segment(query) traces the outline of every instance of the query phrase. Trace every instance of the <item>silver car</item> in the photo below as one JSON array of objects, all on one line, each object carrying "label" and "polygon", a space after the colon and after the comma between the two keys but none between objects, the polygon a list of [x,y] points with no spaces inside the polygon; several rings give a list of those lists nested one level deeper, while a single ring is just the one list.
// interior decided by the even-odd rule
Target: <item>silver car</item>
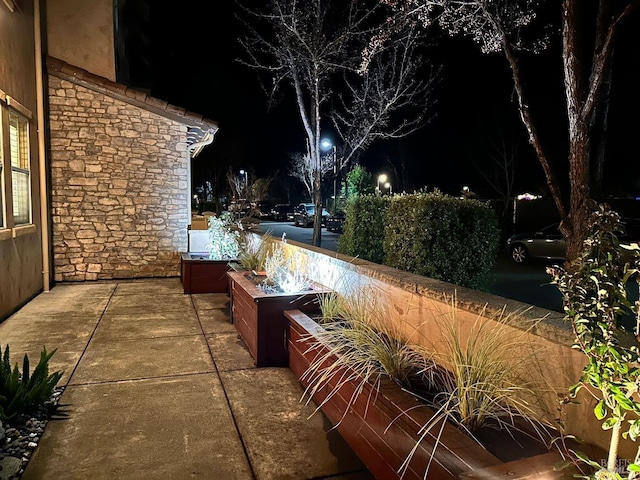
[{"label": "silver car", "polygon": [[511,236],[507,241],[507,245],[508,251],[512,260],[517,263],[523,263],[532,258],[551,260],[564,260],[566,249],[564,240],[561,233],[558,228],[560,223],[555,223],[545,227],[541,230],[533,233],[522,233]]},{"label": "silver car", "polygon": [[[507,241],[507,246],[508,252],[512,260],[517,263],[523,263],[531,259],[557,260],[564,261],[566,253],[565,241],[559,229],[559,223],[554,223],[545,227],[541,230],[533,233],[522,233],[511,236]],[[621,218],[623,233],[617,235],[621,244],[638,243],[640,239],[640,219],[634,218]],[[621,252],[623,261],[630,261],[632,256],[628,250],[621,248]]]},{"label": "silver car", "polygon": [[[300,225],[304,227],[312,226],[314,222],[315,207],[313,203],[301,203],[295,208],[294,213],[294,226],[299,226]],[[329,216],[329,214],[327,210],[323,208],[322,211],[322,226],[324,226]]]}]

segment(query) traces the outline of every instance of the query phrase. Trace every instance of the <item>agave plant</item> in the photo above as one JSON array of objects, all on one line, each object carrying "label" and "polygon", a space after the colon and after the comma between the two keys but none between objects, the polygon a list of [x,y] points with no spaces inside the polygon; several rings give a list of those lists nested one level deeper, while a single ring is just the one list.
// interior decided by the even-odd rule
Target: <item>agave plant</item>
[{"label": "agave plant", "polygon": [[49,375],[48,364],[55,351],[48,353],[44,347],[41,353],[40,359],[35,369],[30,373],[29,358],[24,354],[22,372],[20,372],[17,362],[12,370],[10,359],[10,348],[7,344],[3,354],[0,346],[0,354],[2,358],[0,365],[0,419],[4,420],[19,414],[31,413],[49,399],[56,385],[62,376],[62,372],[57,371]]}]

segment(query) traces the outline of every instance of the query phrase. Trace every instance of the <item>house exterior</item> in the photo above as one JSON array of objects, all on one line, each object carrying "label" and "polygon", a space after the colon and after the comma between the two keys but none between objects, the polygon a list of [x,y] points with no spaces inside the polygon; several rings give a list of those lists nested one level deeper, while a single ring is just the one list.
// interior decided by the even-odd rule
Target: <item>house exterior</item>
[{"label": "house exterior", "polygon": [[217,128],[216,124],[138,91],[127,88],[55,59],[47,60],[48,74],[52,225],[54,257],[54,280],[59,281],[146,277],[179,276],[180,252],[187,252],[187,228],[190,222],[190,181],[188,128],[195,126],[204,131]]},{"label": "house exterior", "polygon": [[52,282],[179,275],[180,252],[187,250],[190,209],[190,159],[213,140],[218,123],[116,82],[113,42],[113,1],[54,0],[3,0],[0,4],[0,232],[0,321],[34,296],[49,289]]},{"label": "house exterior", "polygon": [[41,38],[39,32],[39,6],[30,1],[20,2],[20,8],[10,2],[0,2],[0,126],[0,318],[3,318],[43,289],[43,272],[48,269],[44,262],[48,224],[48,212],[41,206],[47,193],[43,185],[46,174],[44,164],[44,104],[42,78],[42,64],[37,60],[41,55]]}]

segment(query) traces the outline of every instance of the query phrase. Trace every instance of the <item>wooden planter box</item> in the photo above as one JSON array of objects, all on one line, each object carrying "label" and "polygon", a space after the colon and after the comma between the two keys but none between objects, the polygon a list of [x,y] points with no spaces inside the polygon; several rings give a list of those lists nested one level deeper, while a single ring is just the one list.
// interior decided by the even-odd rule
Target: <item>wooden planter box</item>
[{"label": "wooden planter box", "polygon": [[[332,398],[322,406],[322,410],[348,443],[377,479],[400,479],[398,471],[419,437],[419,430],[433,416],[434,411],[392,382],[383,382],[377,394],[369,384],[345,413],[356,386],[355,382],[344,384]],[[553,471],[553,466],[560,458],[558,454],[547,454],[508,463],[504,463],[451,424],[447,423],[443,430],[426,478],[435,480],[458,479],[544,478],[551,479],[571,477]],[[313,360],[328,351],[313,340],[314,335],[323,328],[301,311],[289,310],[283,313],[289,322],[288,335],[289,365],[306,389],[309,381],[301,378]],[[424,438],[416,450],[402,480],[423,480],[424,476],[439,430],[439,425]],[[317,392],[313,399],[318,405],[323,402],[329,389],[335,387],[334,383]]]},{"label": "wooden planter box", "polygon": [[249,272],[231,271],[227,273],[229,279],[231,318],[239,334],[248,348],[254,360],[257,367],[288,367],[288,352],[286,340],[286,332],[287,322],[282,311],[292,308],[307,312],[318,311],[317,300],[318,296],[330,290],[318,284],[312,285],[312,289],[306,292],[293,294],[275,293],[266,293],[256,286],[252,280],[248,278]]},{"label": "wooden planter box", "polygon": [[181,282],[183,286],[184,294],[207,293],[229,293],[229,285],[227,277],[227,273],[230,269],[228,260],[209,260],[206,255],[186,253],[181,253]]}]

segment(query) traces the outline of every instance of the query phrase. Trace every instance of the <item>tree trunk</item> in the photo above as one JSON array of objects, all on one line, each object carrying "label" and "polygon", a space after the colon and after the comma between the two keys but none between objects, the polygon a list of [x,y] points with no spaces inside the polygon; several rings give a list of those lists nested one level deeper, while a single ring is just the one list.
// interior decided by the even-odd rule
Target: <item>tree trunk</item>
[{"label": "tree trunk", "polygon": [[[578,0],[565,0],[563,7],[563,20],[562,37],[565,95],[567,106],[569,153],[568,161],[569,169],[569,185],[570,193],[569,208],[566,215],[562,218],[560,229],[565,239],[566,249],[565,263],[568,270],[572,271],[572,264],[578,257],[588,230],[588,221],[589,211],[588,202],[590,198],[589,181],[589,125],[590,113],[585,109],[588,93],[583,76],[583,65],[579,59],[579,36],[577,31],[578,21]],[[594,67],[598,60],[594,59]]]},{"label": "tree trunk", "polygon": [[569,174],[571,195],[568,213],[561,223],[560,229],[564,236],[566,245],[566,257],[565,262],[568,270],[572,270],[572,264],[578,257],[580,253],[589,228],[588,220],[590,212],[589,202],[590,198],[590,193],[588,180],[589,176],[588,126],[586,122],[578,119],[576,123],[570,127],[569,164]]},{"label": "tree trunk", "polygon": [[312,244],[317,247],[321,247],[321,233],[322,211],[321,177],[321,173],[318,167],[315,172],[314,177],[314,218],[313,231]]},{"label": "tree trunk", "polygon": [[591,127],[591,150],[593,157],[591,176],[591,186],[592,194],[597,198],[601,197],[603,193],[604,164],[606,156],[607,145],[606,142],[608,131],[609,105],[611,93],[612,77],[612,67],[611,64],[607,70],[606,79],[603,86],[605,90],[596,107],[594,118]]},{"label": "tree trunk", "polygon": [[568,160],[569,168],[569,198],[568,206],[551,169],[535,124],[532,118],[524,91],[524,82],[513,51],[505,34],[502,39],[504,52],[511,68],[519,105],[520,115],[529,135],[529,140],[533,147],[544,172],[550,192],[562,220],[560,228],[566,243],[566,269],[571,270],[573,262],[577,259],[589,228],[588,221],[590,210],[590,188],[589,184],[590,158],[589,128],[593,114],[594,107],[600,98],[604,74],[611,55],[613,41],[618,24],[631,13],[634,7],[632,3],[627,4],[616,16],[606,15],[602,8],[606,1],[599,4],[599,18],[597,31],[596,47],[590,57],[591,69],[587,76],[584,69],[589,67],[589,62],[585,63],[579,59],[579,53],[586,54],[579,30],[578,10],[582,6],[580,0],[563,0],[562,9],[562,56],[564,72],[565,95],[567,111],[569,152]]}]

